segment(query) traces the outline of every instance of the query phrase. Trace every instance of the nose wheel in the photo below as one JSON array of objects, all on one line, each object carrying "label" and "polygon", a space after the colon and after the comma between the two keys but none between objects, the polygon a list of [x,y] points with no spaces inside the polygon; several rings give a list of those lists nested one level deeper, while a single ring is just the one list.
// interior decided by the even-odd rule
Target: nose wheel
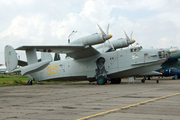
[{"label": "nose wheel", "polygon": [[140,81],[143,83],[145,83],[146,77],[145,75],[144,78]]}]

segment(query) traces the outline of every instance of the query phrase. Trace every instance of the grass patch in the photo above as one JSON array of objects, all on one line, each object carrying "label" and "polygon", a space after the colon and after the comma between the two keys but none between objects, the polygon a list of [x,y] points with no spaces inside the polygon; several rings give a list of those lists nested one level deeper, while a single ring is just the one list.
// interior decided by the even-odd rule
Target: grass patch
[{"label": "grass patch", "polygon": [[25,85],[26,84],[28,80],[30,80],[28,77],[24,76],[17,75],[19,76],[13,75],[14,76],[8,75],[1,75],[0,78],[0,88],[2,86],[6,86],[21,85]]},{"label": "grass patch", "polygon": [[[27,85],[27,83],[30,79],[28,77],[19,75],[0,75],[0,87],[9,86],[14,86]],[[56,84],[60,83],[58,84],[63,83],[69,83],[73,81],[43,81],[39,83],[38,83],[35,81],[34,80],[32,84],[37,84],[41,85],[46,84]]]}]

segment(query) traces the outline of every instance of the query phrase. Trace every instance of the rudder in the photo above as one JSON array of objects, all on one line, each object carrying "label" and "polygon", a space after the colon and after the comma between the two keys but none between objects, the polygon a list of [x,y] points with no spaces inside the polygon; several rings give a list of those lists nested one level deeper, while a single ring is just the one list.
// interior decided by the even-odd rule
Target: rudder
[{"label": "rudder", "polygon": [[12,71],[17,67],[18,63],[17,54],[12,46],[8,45],[6,45],[4,49],[4,53],[5,63],[7,70],[8,71]]}]

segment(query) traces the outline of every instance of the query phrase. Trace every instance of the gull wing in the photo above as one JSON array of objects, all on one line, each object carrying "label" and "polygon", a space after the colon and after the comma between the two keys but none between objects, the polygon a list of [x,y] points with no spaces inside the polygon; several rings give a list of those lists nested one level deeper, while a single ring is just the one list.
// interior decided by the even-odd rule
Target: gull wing
[{"label": "gull wing", "polygon": [[87,58],[95,55],[99,54],[99,52],[97,50],[90,46],[78,45],[39,45],[35,46],[21,46],[15,49],[16,50],[26,50],[34,48],[36,48],[36,51],[43,52],[58,53],[68,54],[66,55],[75,59]]}]

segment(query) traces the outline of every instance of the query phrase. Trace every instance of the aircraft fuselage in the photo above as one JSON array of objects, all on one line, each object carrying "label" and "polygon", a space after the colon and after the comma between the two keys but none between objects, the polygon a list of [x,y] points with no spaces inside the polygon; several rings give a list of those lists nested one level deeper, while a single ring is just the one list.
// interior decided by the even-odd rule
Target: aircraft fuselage
[{"label": "aircraft fuselage", "polygon": [[[158,53],[162,53],[162,50],[154,49],[149,50],[149,49],[138,49],[134,51],[130,48],[123,50],[117,50],[112,52],[102,53],[99,54],[88,58],[75,60],[71,58],[66,59],[57,61],[50,62],[48,66],[44,69],[40,71],[33,73],[29,74],[37,81],[50,80],[88,80],[95,79],[100,74],[107,74],[108,77],[112,79],[113,78],[120,78],[133,75],[150,72],[156,69],[166,60],[169,55],[168,55],[164,53],[163,56]],[[100,58],[104,59],[104,62],[101,62],[102,60],[97,64],[97,60]],[[97,72],[99,67],[100,70],[103,66],[104,67],[104,71]]]}]

